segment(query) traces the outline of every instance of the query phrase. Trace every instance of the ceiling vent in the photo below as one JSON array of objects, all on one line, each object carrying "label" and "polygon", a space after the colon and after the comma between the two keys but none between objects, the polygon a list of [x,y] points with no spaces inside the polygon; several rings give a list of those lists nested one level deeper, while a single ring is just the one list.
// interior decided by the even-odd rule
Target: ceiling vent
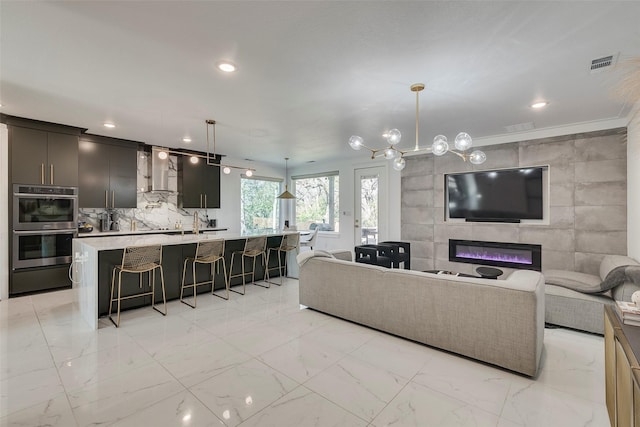
[{"label": "ceiling vent", "polygon": [[595,59],[591,61],[590,71],[592,74],[600,72],[611,69],[615,64],[617,60],[617,54],[611,55]]},{"label": "ceiling vent", "polygon": [[509,133],[519,132],[523,132],[535,129],[535,126],[533,122],[526,122],[528,123],[523,123],[506,126],[505,125],[505,130]]}]

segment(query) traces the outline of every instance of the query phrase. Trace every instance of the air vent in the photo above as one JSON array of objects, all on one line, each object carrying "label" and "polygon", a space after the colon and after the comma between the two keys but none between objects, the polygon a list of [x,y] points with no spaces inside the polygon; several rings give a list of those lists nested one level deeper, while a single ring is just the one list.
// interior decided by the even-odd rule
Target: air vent
[{"label": "air vent", "polygon": [[615,63],[617,59],[617,54],[611,55],[604,57],[592,60],[591,62],[590,71],[592,73],[596,73],[604,71],[611,68]]},{"label": "air vent", "polygon": [[535,126],[533,122],[526,122],[528,123],[523,123],[505,126],[505,130],[509,133],[518,132],[522,132],[531,130],[535,128]]}]

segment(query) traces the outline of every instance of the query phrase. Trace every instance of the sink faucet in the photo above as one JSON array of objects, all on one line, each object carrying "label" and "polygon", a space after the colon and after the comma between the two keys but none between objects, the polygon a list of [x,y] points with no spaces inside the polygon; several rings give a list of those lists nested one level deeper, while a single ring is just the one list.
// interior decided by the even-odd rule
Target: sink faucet
[{"label": "sink faucet", "polygon": [[193,233],[197,235],[198,233],[199,235],[199,216],[197,211],[194,212],[193,229]]}]

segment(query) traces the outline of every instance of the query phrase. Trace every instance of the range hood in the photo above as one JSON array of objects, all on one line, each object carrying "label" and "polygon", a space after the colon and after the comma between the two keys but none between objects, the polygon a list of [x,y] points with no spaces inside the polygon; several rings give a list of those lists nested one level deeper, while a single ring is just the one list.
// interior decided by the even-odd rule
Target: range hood
[{"label": "range hood", "polygon": [[147,149],[147,158],[151,160],[147,162],[148,168],[148,188],[147,192],[158,193],[175,193],[175,191],[169,189],[169,183],[170,157],[168,152],[159,147],[152,146],[150,150]]}]

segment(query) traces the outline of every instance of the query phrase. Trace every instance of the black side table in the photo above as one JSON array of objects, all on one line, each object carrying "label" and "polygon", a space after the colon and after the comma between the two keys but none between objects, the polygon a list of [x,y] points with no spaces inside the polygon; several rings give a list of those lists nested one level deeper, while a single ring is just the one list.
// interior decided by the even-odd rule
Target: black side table
[{"label": "black side table", "polygon": [[483,267],[478,267],[477,266],[476,271],[480,276],[480,277],[488,279],[496,279],[503,274],[503,271],[499,269],[490,267],[486,267],[482,266]]}]

